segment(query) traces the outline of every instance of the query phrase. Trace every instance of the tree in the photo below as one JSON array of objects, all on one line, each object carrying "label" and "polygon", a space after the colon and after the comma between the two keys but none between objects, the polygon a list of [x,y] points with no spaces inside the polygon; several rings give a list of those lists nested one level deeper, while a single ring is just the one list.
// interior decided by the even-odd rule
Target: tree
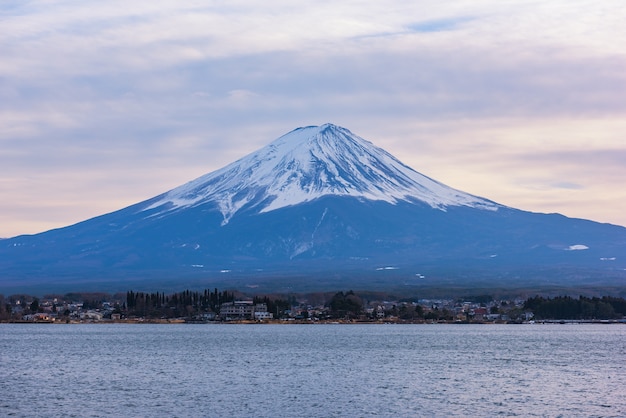
[{"label": "tree", "polygon": [[524,307],[531,310],[537,319],[613,319],[623,316],[620,311],[626,308],[626,300],[619,298],[604,297],[601,299],[596,297],[590,298],[581,295],[578,299],[574,299],[568,296],[557,297],[553,299],[540,297],[539,296],[529,299],[525,302]]},{"label": "tree", "polygon": [[34,298],[30,305],[30,310],[32,313],[36,313],[39,312],[39,300],[36,298]]},{"label": "tree", "polygon": [[603,302],[599,302],[596,306],[596,317],[599,319],[612,319],[616,317],[615,312],[613,308],[610,304]]},{"label": "tree", "polygon": [[398,317],[401,319],[405,319],[405,320],[414,318],[413,317],[413,311],[412,313],[404,303],[403,305],[401,305],[398,311]]},{"label": "tree", "polygon": [[433,310],[433,311],[428,312],[424,317],[424,319],[429,320],[438,320],[439,318],[439,316],[437,312]]},{"label": "tree", "polygon": [[413,309],[411,305],[402,304],[398,311],[398,315],[400,319],[411,320],[418,318],[423,318],[423,308],[421,305],[417,305]]},{"label": "tree", "polygon": [[12,311],[11,305],[7,303],[0,299],[0,320],[6,320],[10,318]]},{"label": "tree", "polygon": [[329,303],[331,314],[336,317],[354,317],[359,315],[362,310],[362,300],[352,291],[346,292],[348,293],[340,292],[335,294]]}]

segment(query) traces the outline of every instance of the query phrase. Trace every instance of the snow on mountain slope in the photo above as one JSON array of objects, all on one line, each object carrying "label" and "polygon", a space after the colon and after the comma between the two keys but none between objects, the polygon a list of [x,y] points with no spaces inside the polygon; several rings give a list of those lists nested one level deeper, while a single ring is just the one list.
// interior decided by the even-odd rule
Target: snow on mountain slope
[{"label": "snow on mountain slope", "polygon": [[314,200],[326,195],[349,196],[395,204],[399,201],[420,201],[445,212],[447,206],[464,206],[488,210],[497,210],[501,205],[448,187],[413,170],[382,149],[355,135],[347,129],[330,124],[299,128],[279,138],[265,147],[233,163],[172,190],[156,198],[145,210],[159,208],[158,213],[214,202],[222,214],[224,224],[228,223],[234,214],[244,207],[255,207],[261,213]]}]

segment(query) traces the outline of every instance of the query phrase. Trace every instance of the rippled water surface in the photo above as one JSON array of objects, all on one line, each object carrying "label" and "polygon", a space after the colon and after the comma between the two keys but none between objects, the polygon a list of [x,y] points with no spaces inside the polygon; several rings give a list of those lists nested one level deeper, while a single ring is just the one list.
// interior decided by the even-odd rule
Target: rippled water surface
[{"label": "rippled water surface", "polygon": [[0,324],[0,416],[132,416],[228,417],[439,416],[626,416],[626,325],[164,325],[60,325]]}]

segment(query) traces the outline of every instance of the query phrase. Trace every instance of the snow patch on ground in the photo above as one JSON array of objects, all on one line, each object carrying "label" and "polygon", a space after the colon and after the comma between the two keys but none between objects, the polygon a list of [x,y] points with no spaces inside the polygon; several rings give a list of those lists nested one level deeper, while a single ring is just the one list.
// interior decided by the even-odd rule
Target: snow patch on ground
[{"label": "snow patch on ground", "polygon": [[574,245],[570,245],[566,250],[570,251],[585,250],[589,249],[589,247],[585,245],[581,244],[576,244]]}]

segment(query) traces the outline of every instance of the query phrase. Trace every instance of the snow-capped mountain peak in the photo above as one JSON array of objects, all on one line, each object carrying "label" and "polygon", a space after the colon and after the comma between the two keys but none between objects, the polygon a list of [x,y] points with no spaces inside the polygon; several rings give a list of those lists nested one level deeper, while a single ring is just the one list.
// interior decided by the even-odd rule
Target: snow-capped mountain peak
[{"label": "snow-capped mountain peak", "polygon": [[162,208],[159,213],[212,202],[216,204],[223,216],[225,225],[243,207],[257,207],[261,213],[314,200],[327,195],[348,196],[371,200],[385,201],[394,204],[400,201],[420,201],[443,211],[448,206],[466,206],[496,211],[499,206],[493,202],[448,187],[413,170],[382,149],[363,139],[344,128],[331,124],[295,129],[255,152],[218,170],[200,177],[158,197],[144,210]]},{"label": "snow-capped mountain peak", "polygon": [[324,125],[296,129],[257,151],[221,169],[148,200],[76,224],[31,236],[21,236],[0,241],[0,293],[28,293],[25,289],[63,293],[79,287],[101,292],[103,285],[120,292],[131,287],[180,289],[202,286],[232,288],[249,285],[265,293],[328,291],[350,288],[421,292],[422,287],[461,289],[515,286],[521,290],[537,286],[607,286],[612,290],[626,282],[626,267],[619,255],[626,254],[626,228],[565,217],[558,214],[538,214],[504,206],[452,189],[411,169],[386,152],[339,126]]}]

